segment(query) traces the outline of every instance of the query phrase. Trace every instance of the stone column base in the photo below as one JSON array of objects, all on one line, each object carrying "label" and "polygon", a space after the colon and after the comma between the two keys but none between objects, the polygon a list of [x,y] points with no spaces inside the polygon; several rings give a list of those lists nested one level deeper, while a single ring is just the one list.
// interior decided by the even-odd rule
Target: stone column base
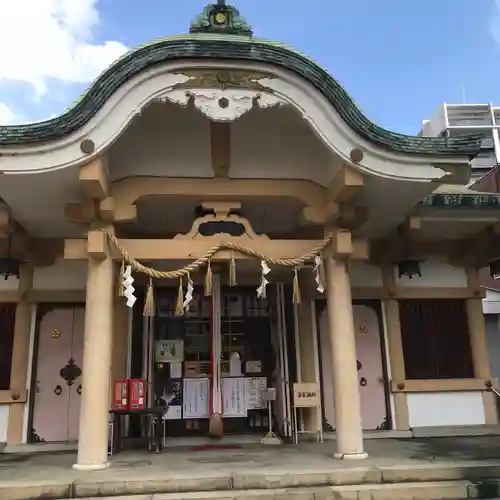
[{"label": "stone column base", "polygon": [[110,462],[106,462],[102,464],[79,464],[77,463],[73,465],[73,468],[77,470],[84,471],[102,470],[110,467]]},{"label": "stone column base", "polygon": [[343,460],[359,460],[366,459],[368,458],[368,454],[364,452],[360,453],[353,453],[345,454],[336,452],[335,454],[334,452],[334,458],[340,459]]}]

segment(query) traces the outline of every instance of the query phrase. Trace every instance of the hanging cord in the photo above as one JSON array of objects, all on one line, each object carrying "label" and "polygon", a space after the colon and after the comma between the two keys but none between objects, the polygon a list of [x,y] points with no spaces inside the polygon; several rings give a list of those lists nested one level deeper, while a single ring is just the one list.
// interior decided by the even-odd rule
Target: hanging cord
[{"label": "hanging cord", "polygon": [[235,243],[221,243],[208,250],[205,254],[183,268],[171,271],[161,271],[145,266],[132,257],[121,245],[118,238],[114,235],[104,230],[101,230],[106,236],[109,242],[116,248],[122,259],[130,265],[135,271],[143,273],[151,278],[162,279],[178,279],[208,264],[210,269],[210,260],[218,253],[225,250],[232,250],[241,254],[253,257],[261,261],[265,261],[269,264],[293,267],[299,266],[307,262],[313,261],[315,256],[323,251],[332,240],[336,233],[332,233],[327,236],[309,252],[297,258],[283,259],[277,259],[266,255],[254,249]]}]

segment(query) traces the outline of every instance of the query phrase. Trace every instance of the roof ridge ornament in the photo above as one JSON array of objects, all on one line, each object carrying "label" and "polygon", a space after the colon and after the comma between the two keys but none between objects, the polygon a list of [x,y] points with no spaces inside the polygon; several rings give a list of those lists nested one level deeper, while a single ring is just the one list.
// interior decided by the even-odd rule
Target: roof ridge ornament
[{"label": "roof ridge ornament", "polygon": [[218,33],[243,36],[252,37],[253,33],[251,27],[240,13],[234,6],[226,4],[226,0],[217,0],[216,4],[213,3],[206,6],[203,10],[192,23],[190,29],[190,33]]}]

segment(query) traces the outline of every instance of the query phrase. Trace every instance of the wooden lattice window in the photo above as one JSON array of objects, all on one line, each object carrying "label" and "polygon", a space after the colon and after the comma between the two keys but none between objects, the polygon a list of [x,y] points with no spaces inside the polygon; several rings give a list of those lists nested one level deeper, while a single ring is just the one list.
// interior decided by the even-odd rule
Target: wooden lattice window
[{"label": "wooden lattice window", "polygon": [[0,304],[0,390],[6,390],[10,388],[10,382],[12,359],[14,334],[15,314],[16,305],[11,303]]},{"label": "wooden lattice window", "polygon": [[469,331],[464,300],[447,299],[437,300],[401,300],[399,304],[403,349],[406,375],[407,379],[471,378],[474,376]]}]

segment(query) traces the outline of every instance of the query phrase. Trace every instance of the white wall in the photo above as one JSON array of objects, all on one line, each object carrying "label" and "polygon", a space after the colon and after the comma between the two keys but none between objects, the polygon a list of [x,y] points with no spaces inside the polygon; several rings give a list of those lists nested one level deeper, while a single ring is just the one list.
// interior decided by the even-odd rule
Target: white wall
[{"label": "white wall", "polygon": [[34,278],[34,289],[39,290],[85,290],[87,275],[87,261],[74,261],[59,259],[53,266],[47,267],[39,267],[35,269]]},{"label": "white wall", "polygon": [[494,290],[486,289],[486,297],[482,300],[483,306],[483,313],[493,315],[500,315],[500,292]]},{"label": "white wall", "polygon": [[[84,290],[86,286],[87,268],[87,261],[74,261],[59,259],[53,266],[43,267],[36,267],[34,274],[34,279],[33,288],[37,290]],[[7,280],[0,278],[0,291],[17,291],[19,282],[18,278],[10,276]]]},{"label": "white wall", "polygon": [[358,261],[354,261],[350,263],[349,270],[349,274],[352,287],[383,287],[382,278],[382,273],[380,267],[371,265]]},{"label": "white wall", "polygon": [[7,433],[9,413],[9,406],[11,405],[4,404],[0,404],[0,443],[5,443],[7,440]]},{"label": "white wall", "polygon": [[422,277],[414,277],[410,280],[406,275],[399,278],[397,266],[395,266],[394,271],[396,286],[401,287],[467,287],[467,277],[465,269],[453,266],[444,261],[436,259],[430,259],[420,263]]},{"label": "white wall", "polygon": [[0,277],[0,291],[17,291],[19,282],[18,278],[13,276],[8,276],[10,277],[6,280],[2,277]]},{"label": "white wall", "polygon": [[472,392],[457,392],[407,393],[407,400],[409,415],[409,423],[411,427],[453,426],[462,425],[478,425],[485,424],[484,409],[481,390]]}]

